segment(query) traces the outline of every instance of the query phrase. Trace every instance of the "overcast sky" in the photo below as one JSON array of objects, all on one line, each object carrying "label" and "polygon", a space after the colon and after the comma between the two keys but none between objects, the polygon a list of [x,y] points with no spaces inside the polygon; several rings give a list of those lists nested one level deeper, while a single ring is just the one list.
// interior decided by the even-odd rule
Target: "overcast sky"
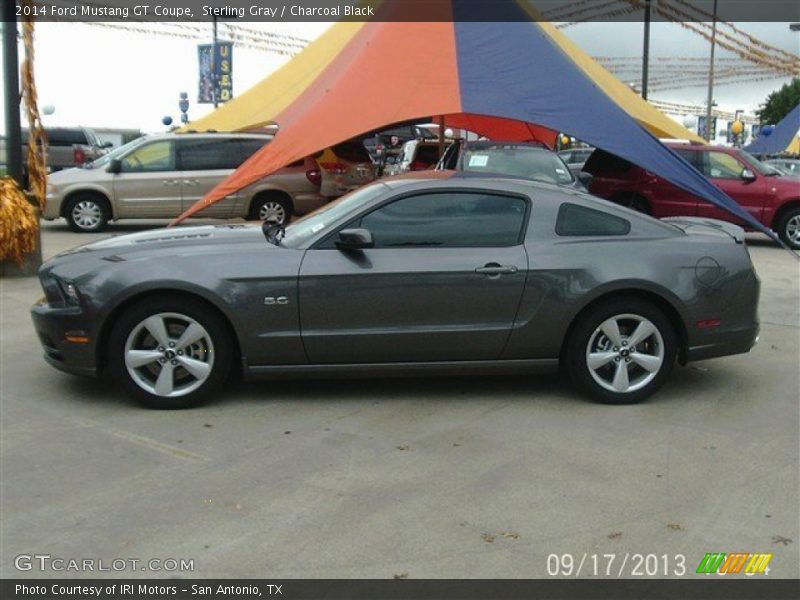
[{"label": "overcast sky", "polygon": [[[211,110],[211,105],[197,105],[197,40],[145,35],[85,24],[39,23],[37,27],[36,52],[36,73],[40,105],[53,104],[56,112],[44,118],[47,125],[77,125],[140,128],[145,131],[163,130],[161,118],[167,114],[177,121],[179,116],[177,105],[179,91],[188,91],[191,104],[189,116],[196,119]],[[574,26],[561,30],[591,54],[622,56],[641,56],[642,25],[638,23],[595,23]],[[654,23],[651,36],[653,56],[685,56],[708,57],[709,45],[705,40],[675,24]],[[238,47],[234,50],[234,95],[242,92],[287,61],[289,57]],[[754,110],[772,90],[779,88],[787,79],[719,86],[714,96],[722,108]],[[800,34],[790,31],[787,23],[745,23],[738,26],[773,45],[795,53],[800,52]],[[251,27],[313,39],[329,27],[328,23],[249,23]],[[650,95],[658,99],[704,103],[706,88],[702,86]],[[732,56],[723,50],[717,56]]]}]

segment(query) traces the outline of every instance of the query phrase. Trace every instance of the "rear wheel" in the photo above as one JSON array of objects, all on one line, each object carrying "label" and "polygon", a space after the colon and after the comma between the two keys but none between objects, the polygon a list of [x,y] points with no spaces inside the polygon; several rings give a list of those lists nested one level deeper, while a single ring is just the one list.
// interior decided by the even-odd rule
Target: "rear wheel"
[{"label": "rear wheel", "polygon": [[796,207],[790,209],[784,214],[780,218],[777,229],[778,235],[785,244],[794,250],[800,250],[800,207]]},{"label": "rear wheel", "polygon": [[253,220],[267,221],[282,225],[287,223],[291,216],[292,211],[290,202],[286,197],[281,194],[275,193],[264,193],[255,197],[251,205],[250,218]]},{"label": "rear wheel", "polygon": [[120,318],[112,329],[109,346],[111,370],[116,380],[121,382],[131,396],[144,405],[152,408],[169,409],[187,408],[195,405],[221,389],[230,370],[233,345],[226,324],[214,311],[201,302],[181,297],[177,298],[149,299],[137,304]]},{"label": "rear wheel", "polygon": [[98,232],[104,230],[110,217],[110,212],[107,201],[103,198],[94,194],[79,194],[70,199],[65,209],[64,214],[69,225],[72,230],[78,232]]},{"label": "rear wheel", "polygon": [[608,301],[591,308],[576,324],[568,341],[565,358],[570,377],[578,386],[598,400],[610,404],[629,404],[643,401],[660,388],[674,365],[677,349],[676,337],[669,319],[653,304],[634,298]]}]

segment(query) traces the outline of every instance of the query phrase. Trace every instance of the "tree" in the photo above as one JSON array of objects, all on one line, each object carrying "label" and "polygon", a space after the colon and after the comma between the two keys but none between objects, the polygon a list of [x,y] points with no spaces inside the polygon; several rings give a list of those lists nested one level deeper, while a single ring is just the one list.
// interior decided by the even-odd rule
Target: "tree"
[{"label": "tree", "polygon": [[769,94],[763,106],[757,111],[761,124],[776,124],[800,103],[800,78],[795,78],[789,83],[783,85],[780,89]]}]

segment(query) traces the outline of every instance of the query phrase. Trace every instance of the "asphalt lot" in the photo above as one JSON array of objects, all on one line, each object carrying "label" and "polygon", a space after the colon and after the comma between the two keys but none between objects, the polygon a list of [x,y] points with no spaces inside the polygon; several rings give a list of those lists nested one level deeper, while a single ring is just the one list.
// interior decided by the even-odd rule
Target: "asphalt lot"
[{"label": "asphalt lot", "polygon": [[[68,573],[15,570],[14,559],[19,554],[44,554],[67,559],[194,559],[194,572],[86,572],[82,576],[307,577],[516,578],[547,577],[547,555],[569,553],[578,561],[584,553],[647,553],[685,556],[687,576],[691,576],[706,552],[772,552],[769,577],[800,577],[800,374],[800,263],[762,238],[751,236],[750,251],[762,282],[760,344],[749,354],[677,367],[665,388],[643,406],[608,407],[589,402],[552,376],[296,382],[237,384],[215,403],[193,411],[148,411],[131,404],[112,383],[68,377],[45,364],[28,315],[29,305],[41,294],[36,278],[1,279],[0,419],[2,496],[0,577],[57,577]],[[71,234],[63,223],[47,223],[43,233],[45,256],[106,235]],[[110,233],[125,233],[160,223],[135,222],[111,227]]]}]

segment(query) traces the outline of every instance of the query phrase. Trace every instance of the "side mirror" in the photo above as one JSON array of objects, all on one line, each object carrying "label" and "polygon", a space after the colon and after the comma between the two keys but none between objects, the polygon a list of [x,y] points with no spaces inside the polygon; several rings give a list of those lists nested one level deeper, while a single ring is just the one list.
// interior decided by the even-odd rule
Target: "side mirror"
[{"label": "side mirror", "polygon": [[107,168],[107,172],[114,174],[121,173],[121,161],[115,158],[111,159]]},{"label": "side mirror", "polygon": [[583,171],[578,174],[578,179],[583,185],[588,191],[593,180],[593,174]]},{"label": "side mirror", "polygon": [[372,234],[368,230],[359,228],[345,229],[339,232],[338,238],[335,242],[336,247],[341,250],[357,250],[374,247],[374,240]]},{"label": "side mirror", "polygon": [[748,182],[756,180],[756,176],[753,171],[752,171],[748,169],[744,169],[741,174],[741,179]]}]

